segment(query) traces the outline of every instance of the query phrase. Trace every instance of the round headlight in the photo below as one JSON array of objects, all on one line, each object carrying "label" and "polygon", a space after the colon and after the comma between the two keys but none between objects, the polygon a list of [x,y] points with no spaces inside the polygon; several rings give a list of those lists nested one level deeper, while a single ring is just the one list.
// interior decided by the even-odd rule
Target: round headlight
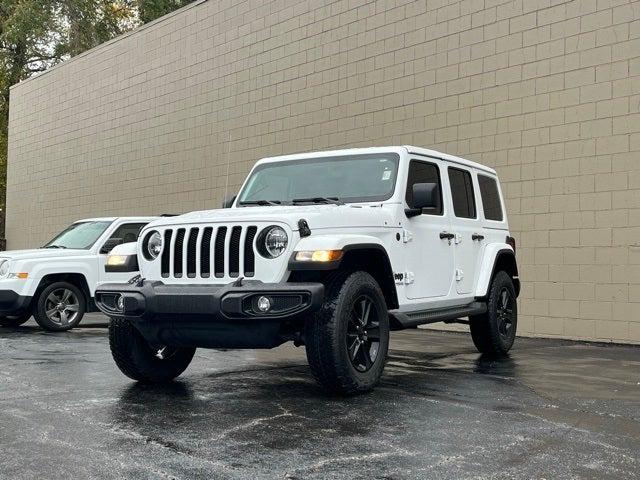
[{"label": "round headlight", "polygon": [[158,257],[162,251],[163,243],[162,237],[160,233],[155,231],[147,235],[146,240],[144,248],[146,257],[150,260],[152,260]]},{"label": "round headlight", "polygon": [[270,258],[275,258],[281,255],[285,251],[288,244],[288,236],[284,229],[278,226],[272,226],[266,228],[261,235],[261,241],[258,245],[263,256]]},{"label": "round headlight", "polygon": [[7,260],[2,260],[0,264],[0,277],[5,277],[7,276],[9,272],[10,262]]}]

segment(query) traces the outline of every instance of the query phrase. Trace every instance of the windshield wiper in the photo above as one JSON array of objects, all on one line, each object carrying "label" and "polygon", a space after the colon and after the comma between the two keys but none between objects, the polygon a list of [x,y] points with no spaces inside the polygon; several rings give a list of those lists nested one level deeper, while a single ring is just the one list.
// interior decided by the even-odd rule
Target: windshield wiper
[{"label": "windshield wiper", "polygon": [[47,245],[41,248],[51,248],[62,249],[66,249],[67,247],[61,245],[57,245],[51,244],[52,245]]},{"label": "windshield wiper", "polygon": [[319,203],[339,205],[345,205],[338,197],[311,197],[309,198],[301,198],[293,199],[292,202],[293,204],[300,203]]},{"label": "windshield wiper", "polygon": [[255,205],[264,206],[277,205],[281,205],[282,203],[281,201],[277,200],[250,200],[248,201],[240,201],[239,204],[242,205]]}]

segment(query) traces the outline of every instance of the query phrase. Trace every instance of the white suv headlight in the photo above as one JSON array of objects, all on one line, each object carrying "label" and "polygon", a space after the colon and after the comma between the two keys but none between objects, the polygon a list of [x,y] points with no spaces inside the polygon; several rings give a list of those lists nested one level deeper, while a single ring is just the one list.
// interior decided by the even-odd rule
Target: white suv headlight
[{"label": "white suv headlight", "polygon": [[281,255],[286,250],[288,243],[288,236],[284,229],[278,226],[271,226],[263,229],[257,241],[257,248],[261,255],[266,258],[275,258]]},{"label": "white suv headlight", "polygon": [[163,245],[163,240],[162,236],[159,232],[155,231],[151,231],[145,235],[143,242],[142,248],[144,256],[148,260],[153,260],[157,258],[162,251]]},{"label": "white suv headlight", "polygon": [[10,267],[10,261],[6,259],[2,260],[0,260],[0,278],[4,278],[8,275]]}]

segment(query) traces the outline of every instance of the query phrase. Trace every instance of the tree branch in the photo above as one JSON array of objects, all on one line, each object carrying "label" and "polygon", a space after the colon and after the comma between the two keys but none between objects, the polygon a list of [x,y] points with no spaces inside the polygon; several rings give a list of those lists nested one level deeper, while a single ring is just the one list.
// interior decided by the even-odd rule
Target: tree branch
[{"label": "tree branch", "polygon": [[31,67],[26,68],[27,72],[30,73],[35,73],[42,72],[48,69],[48,66],[46,65],[41,65],[43,66],[33,68]]},{"label": "tree branch", "polygon": [[60,59],[59,58],[61,57],[58,55],[45,55],[37,57],[30,58],[32,59],[27,60],[27,64],[35,63],[37,62],[41,62]]}]

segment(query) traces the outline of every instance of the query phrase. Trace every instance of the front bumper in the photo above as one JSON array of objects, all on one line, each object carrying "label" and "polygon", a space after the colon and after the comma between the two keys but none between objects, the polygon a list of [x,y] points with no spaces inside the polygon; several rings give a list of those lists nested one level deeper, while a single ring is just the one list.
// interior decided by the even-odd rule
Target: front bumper
[{"label": "front bumper", "polygon": [[[233,283],[225,285],[171,285],[143,280],[134,284],[103,284],[98,287],[95,294],[96,304],[101,311],[110,316],[123,317],[130,321],[152,345],[184,346],[206,348],[272,348],[292,339],[296,324],[305,316],[319,309],[324,297],[324,286],[319,283],[283,283],[267,284],[257,281],[245,281],[240,284]],[[267,297],[272,305],[268,312],[260,312],[257,306],[257,299],[262,296]],[[123,297],[123,309],[118,308],[119,295]]]},{"label": "front bumper", "polygon": [[12,290],[4,290],[0,290],[0,314],[1,316],[22,314],[28,310],[31,303],[32,296],[23,296]]}]

